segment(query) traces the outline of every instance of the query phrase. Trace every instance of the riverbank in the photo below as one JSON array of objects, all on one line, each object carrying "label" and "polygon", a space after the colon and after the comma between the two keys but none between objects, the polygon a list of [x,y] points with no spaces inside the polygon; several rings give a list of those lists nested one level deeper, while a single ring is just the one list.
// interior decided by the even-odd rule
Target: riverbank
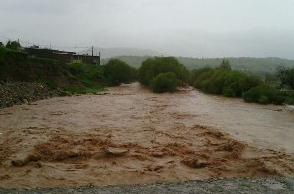
[{"label": "riverbank", "polygon": [[21,82],[8,82],[0,81],[0,108],[10,107],[14,105],[27,104],[29,104],[36,101],[59,96],[65,96],[70,94],[61,90],[54,90],[50,89],[44,84],[37,83]]},{"label": "riverbank", "polygon": [[202,194],[208,193],[221,194],[234,194],[238,193],[251,194],[276,194],[281,193],[286,194],[290,194],[294,193],[294,178],[276,178],[272,179],[266,178],[255,179],[249,178],[244,178],[240,179],[233,178],[235,179],[212,179],[200,181],[191,181],[174,183],[156,184],[132,185],[125,185],[111,186],[101,187],[92,185],[80,187],[68,187],[46,188],[38,188],[30,190],[6,189],[0,189],[0,193],[7,194],[39,194],[48,193],[55,194],[62,193],[77,194],[82,193],[89,194],[93,194],[97,193],[102,194],[138,194],[136,193],[145,194],[161,194],[163,193],[168,194],[179,193],[184,194],[197,193]]}]

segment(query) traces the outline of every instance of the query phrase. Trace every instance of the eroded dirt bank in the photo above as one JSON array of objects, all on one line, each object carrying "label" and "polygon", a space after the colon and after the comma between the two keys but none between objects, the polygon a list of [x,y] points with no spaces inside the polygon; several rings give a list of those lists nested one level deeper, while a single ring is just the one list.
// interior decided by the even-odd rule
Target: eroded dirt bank
[{"label": "eroded dirt bank", "polygon": [[[108,185],[142,183],[163,182],[225,177],[258,177],[289,176],[294,175],[294,158],[292,154],[293,141],[282,144],[276,150],[270,147],[275,147],[276,141],[269,138],[259,144],[251,140],[258,139],[261,132],[252,130],[247,134],[243,135],[239,128],[229,127],[235,121],[217,119],[217,113],[211,108],[216,105],[225,107],[224,103],[232,103],[229,107],[236,106],[240,113],[250,107],[257,109],[255,119],[261,116],[268,119],[264,113],[271,114],[270,117],[283,114],[289,119],[294,114],[284,111],[274,111],[278,107],[250,105],[245,105],[237,100],[228,101],[204,95],[190,89],[174,94],[153,94],[142,88],[137,83],[109,89],[104,95],[89,95],[48,99],[29,105],[22,105],[0,110],[0,187],[24,187],[28,188],[37,187],[70,186],[93,184],[98,185]],[[238,118],[238,111],[230,115],[235,115],[241,129],[246,125],[247,118]],[[294,120],[289,120],[286,126],[291,124]],[[257,112],[264,109],[269,112]],[[225,118],[229,114],[221,113]],[[255,121],[251,121],[253,129]],[[288,131],[281,131],[284,135]],[[268,132],[274,131],[271,127]],[[230,134],[225,133],[226,129]]]}]

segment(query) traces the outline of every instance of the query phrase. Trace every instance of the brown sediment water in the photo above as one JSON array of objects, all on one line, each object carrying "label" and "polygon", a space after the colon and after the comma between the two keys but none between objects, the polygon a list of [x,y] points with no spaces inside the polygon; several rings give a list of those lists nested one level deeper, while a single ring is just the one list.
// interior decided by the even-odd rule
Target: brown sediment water
[{"label": "brown sediment water", "polygon": [[191,124],[198,123],[218,129],[222,132],[228,133],[233,137],[239,140],[244,141],[260,148],[265,148],[283,151],[294,154],[294,111],[290,110],[283,106],[269,105],[265,105],[244,103],[242,99],[229,98],[204,94],[196,90],[192,90],[184,98],[179,98],[181,106],[176,107],[175,111],[177,111],[188,114],[195,114],[195,119],[186,122]]},{"label": "brown sediment water", "polygon": [[247,104],[238,99],[230,99],[221,97],[206,95],[190,88],[182,90],[173,94],[154,94],[135,83],[112,88],[101,95],[88,95],[54,98],[36,102],[30,105],[21,105],[0,110],[0,187],[30,188],[35,187],[72,186],[93,184],[98,185],[131,184],[178,181],[212,178],[229,177],[259,177],[294,176],[294,114],[281,106]]}]

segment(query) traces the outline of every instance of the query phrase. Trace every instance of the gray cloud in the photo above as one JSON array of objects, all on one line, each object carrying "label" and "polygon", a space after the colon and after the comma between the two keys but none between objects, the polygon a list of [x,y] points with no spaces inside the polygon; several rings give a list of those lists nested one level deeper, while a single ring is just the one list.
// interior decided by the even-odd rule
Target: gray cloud
[{"label": "gray cloud", "polygon": [[150,0],[41,0],[0,0],[0,40],[5,40],[3,37],[47,45],[74,46],[82,46],[95,45],[99,47],[136,47],[156,50],[160,52],[175,55],[201,57],[248,56],[259,57],[275,56],[294,59],[294,15],[292,10],[294,6],[294,1],[290,0],[237,0]]}]

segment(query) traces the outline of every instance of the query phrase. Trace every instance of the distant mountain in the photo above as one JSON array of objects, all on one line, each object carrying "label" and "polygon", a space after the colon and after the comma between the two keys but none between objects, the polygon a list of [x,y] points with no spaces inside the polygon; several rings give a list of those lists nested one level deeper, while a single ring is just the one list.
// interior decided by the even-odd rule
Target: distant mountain
[{"label": "distant mountain", "polygon": [[[123,56],[161,56],[165,54],[156,51],[144,49],[132,48],[123,48],[125,47],[119,48],[102,48],[94,47],[93,51],[94,55],[99,55],[99,53],[100,51],[101,59],[114,58],[112,57]],[[91,49],[87,49],[89,50],[86,50],[78,52],[80,54],[87,54],[91,55],[92,52]]]},{"label": "distant mountain", "polygon": [[[294,67],[294,60],[290,60],[279,58],[272,57],[264,58],[256,58],[244,57],[234,58],[230,57],[232,58],[227,58],[230,62],[233,69],[245,71],[258,72],[275,72],[277,67],[280,66],[290,67]],[[201,58],[203,59],[193,58],[181,57],[177,59],[189,69],[191,69],[208,66],[213,66],[211,67],[219,66],[222,60],[222,58]]]},{"label": "distant mountain", "polygon": [[[290,67],[294,67],[294,60],[290,60],[278,58],[257,58],[241,57],[239,58],[227,58],[230,62],[233,69],[244,71],[256,72],[261,73],[271,73],[275,72],[277,67],[280,66]],[[220,65],[221,63],[222,58],[197,58],[181,57],[177,57],[180,63],[181,63],[191,70],[192,69],[209,66],[210,67],[215,67]],[[147,56],[143,57],[137,56],[121,56],[117,57],[114,57],[124,61],[131,66],[138,68],[140,67],[142,62],[148,58]],[[110,59],[104,59],[103,61],[102,59],[102,64],[104,64]]]}]

